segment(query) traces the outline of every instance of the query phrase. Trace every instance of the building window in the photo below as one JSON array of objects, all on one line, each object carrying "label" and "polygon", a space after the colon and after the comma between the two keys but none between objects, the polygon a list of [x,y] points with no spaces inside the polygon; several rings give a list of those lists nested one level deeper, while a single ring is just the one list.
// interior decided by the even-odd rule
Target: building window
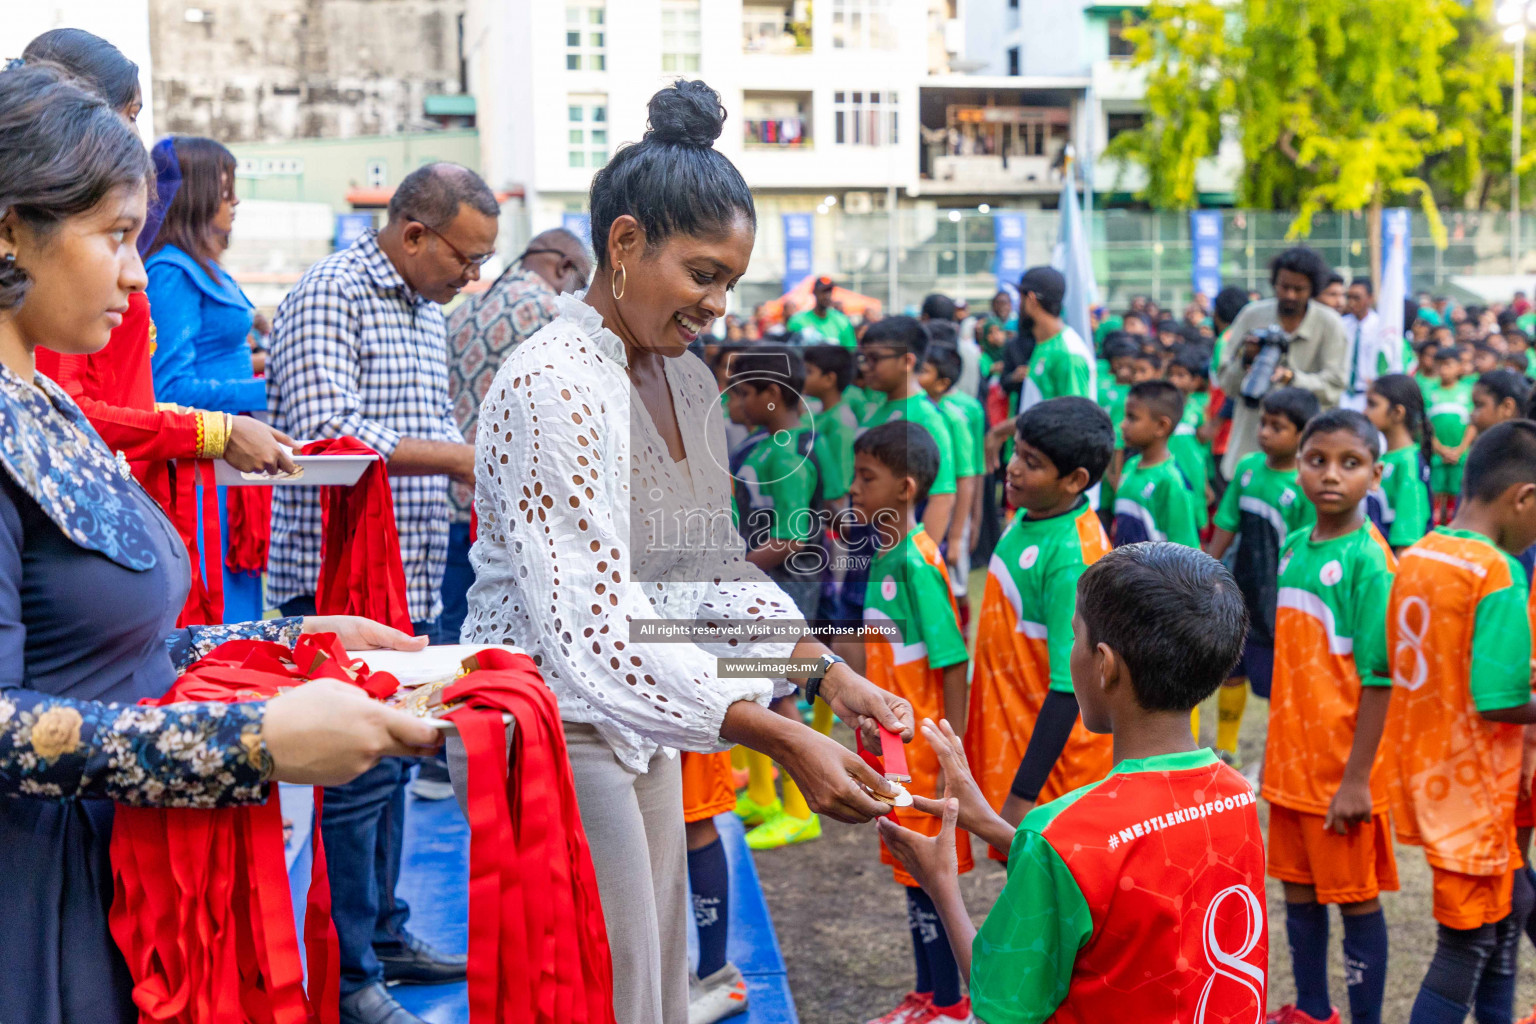
[{"label": "building window", "polygon": [[895,91],[835,91],[833,95],[834,111],[834,142],[841,145],[878,146],[898,144],[898,114],[899,94]]},{"label": "building window", "polygon": [[695,73],[700,70],[701,52],[700,0],[663,0],[660,13],[662,36],[662,71],[670,73]]},{"label": "building window", "polygon": [[607,163],[609,152],[606,96],[573,96],[568,99],[568,165],[572,168],[600,168]]},{"label": "building window", "polygon": [[605,7],[603,3],[569,3],[566,8],[566,70],[602,71],[606,69],[605,48]]},{"label": "building window", "polygon": [[748,147],[781,148],[800,148],[810,146],[811,106],[811,94],[786,92],[748,92],[743,93],[743,141]]},{"label": "building window", "polygon": [[752,53],[809,53],[812,49],[811,0],[745,0],[742,7],[743,50]]},{"label": "building window", "polygon": [[1125,37],[1124,30],[1135,23],[1135,17],[1129,13],[1121,13],[1111,18],[1107,23],[1108,41],[1108,54],[1111,59],[1120,60],[1133,58],[1135,52],[1135,43]]},{"label": "building window", "polygon": [[1146,116],[1144,112],[1137,111],[1133,112],[1110,112],[1106,114],[1106,127],[1107,141],[1111,141],[1119,135],[1126,132],[1140,130],[1144,125]]},{"label": "building window", "polygon": [[1010,47],[1007,52],[1007,72],[1009,76],[1019,76],[1021,72],[1020,51],[1020,47]]},{"label": "building window", "polygon": [[894,27],[890,15],[890,0],[832,0],[832,39],[834,48],[859,49],[894,49],[896,44]]}]

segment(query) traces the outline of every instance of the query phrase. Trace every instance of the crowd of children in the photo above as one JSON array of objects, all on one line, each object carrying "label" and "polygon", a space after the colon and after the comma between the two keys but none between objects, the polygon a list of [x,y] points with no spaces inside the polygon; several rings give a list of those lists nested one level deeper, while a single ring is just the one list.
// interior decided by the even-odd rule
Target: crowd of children
[{"label": "crowd of children", "polygon": [[[923,729],[906,753],[915,803],[881,823],[881,855],[905,890],[914,961],[913,991],[870,1024],[1121,1019],[1130,999],[1146,1019],[1339,1022],[1327,985],[1331,903],[1341,908],[1349,1020],[1380,1022],[1388,967],[1388,923],[1378,894],[1399,888],[1392,840],[1423,846],[1433,874],[1437,951],[1414,1004],[1412,1023],[1512,1021],[1515,945],[1536,895],[1521,858],[1534,824],[1521,765],[1521,725],[1536,718],[1531,696],[1529,582],[1536,532],[1536,450],[1526,336],[1513,320],[1481,333],[1413,323],[1407,372],[1376,375],[1358,407],[1323,410],[1310,391],[1275,385],[1259,401],[1258,446],[1227,480],[1219,470],[1229,400],[1211,385],[1214,344],[1208,324],[1157,322],[1134,310],[1099,324],[1096,365],[1081,358],[1083,340],[1059,321],[1064,281],[1036,267],[1020,283],[1034,350],[1020,357],[1003,314],[981,324],[982,384],[973,395],[954,322],[891,316],[859,328],[855,344],[756,345],[712,354],[732,435],[737,515],[751,560],[783,585],[812,624],[865,630],[833,645],[874,682],[910,700]],[[767,759],[751,754],[737,805],[755,850],[816,838],[820,827],[786,775],[779,800]],[[1264,874],[1283,882],[1296,1001],[1269,1012]],[[978,933],[966,915],[953,878],[972,867],[971,834],[1010,867],[1005,891]],[[1263,756],[1239,775],[1238,741],[1250,690],[1269,704]],[[718,759],[691,784],[690,808],[721,807],[727,770]],[[701,933],[700,972],[725,970],[720,936]],[[694,883],[701,928],[719,906],[707,895],[712,851]],[[973,550],[987,565],[973,621],[966,593]],[[1199,704],[1217,697],[1213,750],[1200,747]],[[1229,323],[1245,297],[1223,293],[1214,322]],[[690,865],[716,836],[690,824]],[[830,730],[830,711],[778,704]],[[1268,807],[1267,843],[1259,831],[1258,796]]]}]

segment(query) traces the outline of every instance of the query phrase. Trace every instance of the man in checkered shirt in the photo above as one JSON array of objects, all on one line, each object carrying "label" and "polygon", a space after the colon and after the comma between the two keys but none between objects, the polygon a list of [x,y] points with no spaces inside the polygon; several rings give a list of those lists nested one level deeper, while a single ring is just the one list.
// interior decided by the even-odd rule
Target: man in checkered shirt
[{"label": "man in checkered shirt", "polygon": [[[267,368],[268,399],[275,425],[300,439],[355,435],[387,459],[411,617],[417,633],[432,633],[438,617],[447,543],[449,478],[474,484],[473,446],[464,443],[450,413],[445,320],[439,308],[479,275],[479,267],[494,254],[499,208],[495,196],[475,173],[454,164],[433,164],[407,175],[391,198],[387,226],[313,265],[277,310]],[[405,931],[409,907],[395,896],[403,837],[404,787],[412,762],[388,758],[352,783],[327,789],[321,819],[328,859],[332,862],[333,914],[340,942],[342,1024],[419,1024],[387,993],[385,982],[436,983],[464,978],[465,959],[438,954]],[[320,560],[321,520],[318,489],[308,487],[275,487],[267,596],[288,615],[312,614]]]},{"label": "man in checkered shirt", "polygon": [[[518,259],[483,293],[459,305],[448,319],[449,372],[448,385],[453,417],[466,443],[475,444],[480,405],[503,361],[521,344],[558,316],[557,296],[587,287],[592,264],[582,240],[564,228],[552,228],[534,237]],[[439,633],[455,643],[467,612],[467,592],[475,577],[469,560],[471,508],[475,486],[454,482],[449,491],[452,508]]]}]

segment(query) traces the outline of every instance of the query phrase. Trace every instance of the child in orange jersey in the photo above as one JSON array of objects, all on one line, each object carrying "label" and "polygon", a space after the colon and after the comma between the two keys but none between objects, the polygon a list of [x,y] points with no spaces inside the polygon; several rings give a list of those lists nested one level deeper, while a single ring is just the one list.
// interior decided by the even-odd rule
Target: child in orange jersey
[{"label": "child in orange jersey", "polygon": [[[992,808],[1014,826],[1041,800],[1049,800],[1105,777],[1112,765],[1112,743],[1108,736],[1089,733],[1081,722],[1068,666],[1073,642],[1072,620],[1077,582],[1085,569],[1109,550],[1108,538],[1084,494],[1100,478],[1114,452],[1114,431],[1107,414],[1086,399],[1066,397],[1039,402],[1017,418],[1013,452],[1007,465],[1006,490],[1009,504],[1022,510],[996,544],[989,567],[978,626],[965,746],[973,775]],[[993,859],[1006,860],[1007,849],[990,851]]]},{"label": "child in orange jersey", "polygon": [[[863,623],[880,631],[865,638],[865,675],[878,686],[909,700],[917,717],[953,716],[964,721],[968,656],[942,555],[937,544],[916,520],[916,512],[939,470],[939,448],[925,428],[913,420],[894,420],[867,430],[855,443],[855,471],[849,494],[855,517],[875,528],[878,551],[870,565]],[[894,1010],[874,1019],[870,1024],[916,1024],[970,1020],[969,1002],[961,997],[960,973],[945,932],[930,899],[882,846],[882,862],[893,865],[896,881],[906,886],[909,926],[912,933],[917,979],[913,989]],[[940,776],[937,754],[927,742],[915,742],[906,750],[912,793],[937,797]],[[895,809],[896,818],[909,827],[936,836],[941,826],[939,820],[909,807]],[[972,867],[968,836],[960,832],[955,839],[960,872]]]},{"label": "child in orange jersey", "polygon": [[1351,1024],[1380,1024],[1388,951],[1388,933],[1378,894],[1399,888],[1390,837],[1384,773],[1374,768],[1391,692],[1386,636],[1386,607],[1397,562],[1388,544],[1363,512],[1364,498],[1382,477],[1378,431],[1361,413],[1336,408],[1311,419],[1300,436],[1298,482],[1317,515],[1314,524],[1293,531],[1282,547],[1278,570],[1271,700],[1262,794],[1270,803],[1267,873],[1285,883],[1289,945],[1298,998],[1266,1018],[1273,1024],[1338,1024],[1340,1016],[1329,1000],[1327,969],[1329,903],[1341,906]]},{"label": "child in orange jersey", "polygon": [[1388,640],[1394,685],[1382,751],[1388,773],[1394,824],[1399,841],[1422,846],[1433,872],[1433,913],[1439,925],[1437,948],[1414,1005],[1410,1024],[1460,1023],[1475,1004],[1478,1021],[1508,1020],[1512,1015],[1516,943],[1530,904],[1528,886],[1519,886],[1520,899],[1513,898],[1520,859],[1514,840],[1514,809],[1520,776],[1523,726],[1536,721],[1536,702],[1531,701],[1531,645],[1527,580],[1513,556],[1536,542],[1536,422],[1513,420],[1495,426],[1476,440],[1466,460],[1461,503],[1449,527],[1439,527],[1402,554],[1388,609]]}]

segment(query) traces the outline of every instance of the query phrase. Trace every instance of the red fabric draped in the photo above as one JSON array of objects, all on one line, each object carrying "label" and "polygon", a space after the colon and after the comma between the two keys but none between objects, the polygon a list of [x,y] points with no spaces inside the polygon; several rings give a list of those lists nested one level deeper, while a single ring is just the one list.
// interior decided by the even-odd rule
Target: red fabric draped
[{"label": "red fabric draped", "polygon": [[[471,1024],[614,1024],[611,961],[595,876],[578,809],[556,700],[528,656],[500,650],[481,651],[468,663],[473,670],[442,692],[443,703],[467,702],[448,714],[463,738],[469,762],[468,817],[471,829],[468,987]],[[501,712],[510,712],[515,718],[510,772]]]},{"label": "red fabric draped", "polygon": [[[356,484],[350,487],[326,486],[321,488],[322,528],[321,564],[316,589],[317,614],[360,614],[410,634],[413,630],[406,595],[406,586],[386,466],[382,458],[370,465]],[[346,436],[312,442],[301,449],[301,455],[348,455],[377,453],[355,437]]]},{"label": "red fabric draped", "polygon": [[247,486],[226,488],[227,525],[229,535],[224,564],[232,571],[262,573],[266,571],[269,553],[272,495],[272,486]]},{"label": "red fabric draped", "polygon": [[[114,892],[109,925],[132,975],[141,1024],[336,1024],[339,1018],[339,948],[330,913],[330,890],[319,824],[323,789],[314,790],[313,862],[304,926],[309,985],[305,992],[283,849],[281,810],[275,797],[259,805],[208,810],[117,807],[111,841]],[[312,678],[328,677],[354,682],[379,699],[397,689],[395,677],[349,662],[333,633],[302,636],[292,650],[279,644],[249,640],[226,642],[193,666],[155,706],[190,700],[225,703],[266,698]]]}]

